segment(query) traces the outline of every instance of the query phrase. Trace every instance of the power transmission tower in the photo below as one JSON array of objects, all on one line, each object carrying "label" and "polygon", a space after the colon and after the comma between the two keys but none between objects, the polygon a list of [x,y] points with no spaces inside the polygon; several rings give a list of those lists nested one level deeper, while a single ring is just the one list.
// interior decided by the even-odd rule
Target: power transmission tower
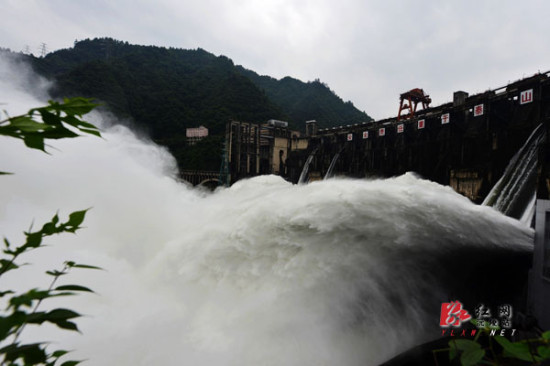
[{"label": "power transmission tower", "polygon": [[41,57],[44,57],[47,53],[47,45],[45,43],[41,43],[40,49],[40,53]]}]

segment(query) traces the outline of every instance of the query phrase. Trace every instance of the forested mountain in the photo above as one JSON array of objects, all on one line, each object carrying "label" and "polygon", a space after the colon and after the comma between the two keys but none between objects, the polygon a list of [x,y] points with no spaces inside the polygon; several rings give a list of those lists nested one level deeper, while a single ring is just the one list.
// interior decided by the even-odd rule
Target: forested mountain
[{"label": "forested mountain", "polygon": [[[191,50],[133,45],[108,38],[75,42],[74,48],[56,51],[41,58],[28,56],[36,71],[57,82],[51,92],[54,97],[75,96],[93,97],[103,103],[105,107],[121,117],[129,118],[140,128],[146,130],[155,142],[167,146],[174,155],[182,169],[219,170],[225,123],[231,119],[260,123],[272,118],[289,121],[291,127],[303,130],[305,120],[316,119],[321,127],[325,127],[370,120],[366,114],[357,110],[350,102],[345,103],[325,85],[318,81],[306,83],[288,77],[281,80],[259,75],[234,64],[230,59],[224,56],[216,56],[202,49]],[[208,128],[211,136],[194,146],[187,146],[185,139],[185,128],[203,126]]]},{"label": "forested mountain", "polygon": [[364,112],[359,111],[351,102],[345,102],[339,97],[325,84],[318,80],[305,83],[297,79],[288,77],[278,80],[268,76],[261,76],[253,71],[245,69],[241,66],[236,66],[237,70],[243,75],[250,79],[253,83],[265,92],[269,99],[279,106],[285,113],[290,121],[298,121],[302,122],[311,119],[315,119],[321,128],[331,127],[339,125],[371,121],[373,119]]}]

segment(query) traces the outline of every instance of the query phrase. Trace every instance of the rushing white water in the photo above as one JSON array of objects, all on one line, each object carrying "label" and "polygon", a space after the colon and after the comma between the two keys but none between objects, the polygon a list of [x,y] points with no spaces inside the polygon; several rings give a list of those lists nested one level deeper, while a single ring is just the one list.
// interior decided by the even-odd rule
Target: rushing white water
[{"label": "rushing white water", "polygon": [[312,151],[312,152],[308,157],[305,163],[299,178],[298,183],[301,184],[307,183],[309,166],[311,163],[314,157],[317,150],[318,149],[316,149]]},{"label": "rushing white water", "polygon": [[[89,365],[376,365],[408,347],[438,334],[439,305],[454,295],[440,281],[456,251],[465,248],[488,248],[498,251],[526,251],[531,249],[532,230],[488,207],[476,206],[453,190],[408,174],[397,178],[370,181],[334,179],[295,186],[274,175],[245,180],[209,195],[175,182],[174,159],[163,149],[140,139],[122,127],[109,127],[108,120],[96,114],[91,120],[104,127],[104,139],[88,137],[56,142],[49,155],[26,149],[20,141],[0,139],[0,170],[13,171],[16,175],[0,177],[0,233],[15,241],[33,220],[39,225],[60,209],[61,216],[75,210],[91,207],[83,229],[76,235],[49,238],[52,247],[41,249],[25,259],[34,264],[3,279],[2,286],[35,287],[48,285],[48,278],[35,275],[68,259],[101,266],[107,270],[74,272],[65,280],[94,288],[98,294],[53,301],[88,315],[78,321],[83,335],[61,332],[49,327],[29,328],[27,337],[52,340],[55,346],[75,350],[72,359],[87,359]],[[10,89],[20,85],[5,77],[0,80],[0,101],[12,106]],[[22,95],[18,105],[33,104],[38,101]]]},{"label": "rushing white water", "polygon": [[533,131],[524,144],[513,157],[501,177],[497,182],[484,200],[483,205],[488,205],[509,216],[517,218],[530,225],[534,214],[534,205],[535,201],[538,153],[540,145],[545,140],[545,131],[544,127],[541,123]]},{"label": "rushing white water", "polygon": [[331,178],[333,173],[333,170],[338,159],[340,155],[340,152],[338,152],[333,158],[325,175],[324,180]]}]

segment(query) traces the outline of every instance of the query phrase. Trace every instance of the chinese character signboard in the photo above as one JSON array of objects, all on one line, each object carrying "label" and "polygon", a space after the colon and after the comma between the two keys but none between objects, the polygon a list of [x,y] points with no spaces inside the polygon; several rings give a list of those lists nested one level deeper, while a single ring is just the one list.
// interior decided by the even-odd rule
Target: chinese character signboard
[{"label": "chinese character signboard", "polygon": [[484,104],[479,104],[474,107],[474,117],[480,116],[484,114]]},{"label": "chinese character signboard", "polygon": [[347,141],[352,141],[353,139],[353,135],[354,134],[350,133],[348,134],[347,135]]},{"label": "chinese character signboard", "polygon": [[401,124],[397,125],[397,133],[403,133],[404,131],[404,124]]},{"label": "chinese character signboard", "polygon": [[380,128],[379,131],[379,136],[385,136],[385,128]]},{"label": "chinese character signboard", "polygon": [[441,115],[441,124],[448,124],[450,121],[450,114],[448,113],[444,113],[446,114]]},{"label": "chinese character signboard", "polygon": [[369,132],[367,131],[363,131],[363,139],[368,139],[369,135]]},{"label": "chinese character signboard", "polygon": [[424,129],[425,127],[425,120],[423,119],[419,120],[418,120],[417,124],[417,128],[420,129]]},{"label": "chinese character signboard", "polygon": [[524,104],[531,103],[533,100],[533,89],[529,89],[529,90],[522,91],[520,94],[520,104]]}]

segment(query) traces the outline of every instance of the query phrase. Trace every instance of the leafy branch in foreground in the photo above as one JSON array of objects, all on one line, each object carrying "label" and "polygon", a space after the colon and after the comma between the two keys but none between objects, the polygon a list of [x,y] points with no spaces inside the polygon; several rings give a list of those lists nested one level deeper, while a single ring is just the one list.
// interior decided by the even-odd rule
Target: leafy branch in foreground
[{"label": "leafy branch in foreground", "polygon": [[66,98],[62,103],[54,101],[49,101],[47,106],[31,109],[25,114],[13,117],[9,117],[0,121],[0,135],[12,137],[23,140],[27,147],[40,150],[45,152],[44,139],[53,139],[70,138],[80,136],[75,132],[69,126],[83,133],[101,136],[97,127],[81,119],[83,115],[88,113],[98,105],[85,98]]},{"label": "leafy branch in foreground", "polygon": [[[34,365],[57,366],[74,366],[82,361],[60,361],[69,352],[65,350],[47,351],[47,342],[29,343],[25,344],[20,341],[20,336],[27,325],[41,325],[49,322],[61,329],[78,332],[78,328],[74,320],[82,315],[72,310],[60,307],[46,312],[39,309],[43,301],[55,297],[75,295],[81,292],[94,292],[88,288],[74,284],[56,285],[61,276],[68,274],[70,270],[75,268],[92,269],[101,269],[98,267],[66,261],[60,270],[50,270],[45,273],[53,277],[48,289],[35,288],[19,294],[12,290],[0,289],[0,297],[6,305],[5,311],[0,312],[0,366],[30,366]],[[29,148],[45,151],[44,139],[70,138],[79,136],[74,130],[101,137],[99,130],[93,125],[80,119],[83,115],[91,111],[96,105],[83,98],[72,98],[60,103],[52,101],[45,107],[32,109],[26,114],[8,118],[0,122],[0,135],[22,139]],[[66,222],[61,222],[57,214],[39,230],[24,232],[25,242],[18,246],[12,245],[8,239],[4,238],[4,247],[0,261],[0,281],[8,272],[20,269],[23,264],[17,262],[20,256],[43,246],[43,239],[56,234],[67,233],[75,233],[79,230],[88,210],[72,212]]]},{"label": "leafy branch in foreground", "polygon": [[[62,269],[47,271],[48,275],[53,276],[50,286],[46,289],[34,288],[19,295],[10,290],[0,292],[0,297],[6,297],[7,307],[4,314],[0,314],[0,344],[5,344],[0,350],[0,355],[4,357],[0,364],[12,366],[21,365],[41,365],[54,366],[59,359],[68,352],[64,350],[57,350],[51,353],[46,351],[47,343],[40,343],[22,344],[18,339],[28,323],[40,325],[46,322],[53,324],[62,329],[73,331],[78,331],[78,326],[72,321],[81,315],[69,309],[59,308],[48,311],[39,311],[39,307],[43,301],[49,298],[74,295],[80,292],[94,292],[87,287],[71,284],[56,286],[58,279],[67,274],[72,268],[98,269],[98,267],[76,263],[72,261],[66,261]],[[26,240],[22,245],[13,246],[8,239],[4,239],[5,247],[0,263],[0,279],[9,271],[16,270],[22,266],[15,261],[19,256],[42,246],[44,238],[55,234],[68,233],[74,233],[79,229],[87,211],[78,211],[70,214],[67,222],[60,222],[57,214],[38,231],[30,232],[25,232]],[[61,366],[77,365],[78,361],[66,361]],[[16,363],[22,359],[22,364]]]}]

